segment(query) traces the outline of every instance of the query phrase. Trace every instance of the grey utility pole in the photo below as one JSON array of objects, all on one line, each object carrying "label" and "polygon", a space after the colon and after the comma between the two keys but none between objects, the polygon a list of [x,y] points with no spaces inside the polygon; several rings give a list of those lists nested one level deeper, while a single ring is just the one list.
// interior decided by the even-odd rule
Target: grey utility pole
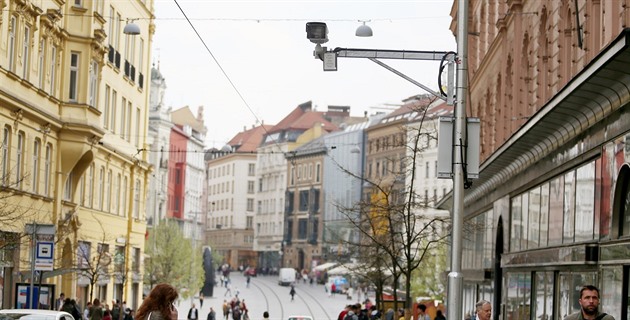
[{"label": "grey utility pole", "polygon": [[462,261],[462,244],[464,208],[464,184],[466,177],[464,171],[464,167],[466,135],[466,122],[467,72],[467,44],[468,0],[458,0],[457,25],[457,56],[458,60],[456,76],[456,91],[454,143],[453,194],[452,228],[451,263],[451,271],[448,275],[448,292],[447,315],[450,319],[462,319],[463,286]]}]

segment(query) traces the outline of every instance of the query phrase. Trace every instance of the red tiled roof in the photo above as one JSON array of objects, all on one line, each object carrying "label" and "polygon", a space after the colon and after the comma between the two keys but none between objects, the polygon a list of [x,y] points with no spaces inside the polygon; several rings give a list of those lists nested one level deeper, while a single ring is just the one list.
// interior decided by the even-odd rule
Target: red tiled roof
[{"label": "red tiled roof", "polygon": [[239,153],[256,152],[257,147],[258,147],[262,141],[263,137],[273,126],[271,125],[261,125],[239,133],[230,140],[227,144],[233,147],[238,147],[235,151]]},{"label": "red tiled roof", "polygon": [[292,129],[299,130],[309,130],[315,123],[319,122],[323,124],[322,130],[323,129],[329,132],[338,130],[338,127],[324,118],[326,112],[312,111],[312,102],[308,102],[302,104],[297,107],[268,132],[273,133]]}]

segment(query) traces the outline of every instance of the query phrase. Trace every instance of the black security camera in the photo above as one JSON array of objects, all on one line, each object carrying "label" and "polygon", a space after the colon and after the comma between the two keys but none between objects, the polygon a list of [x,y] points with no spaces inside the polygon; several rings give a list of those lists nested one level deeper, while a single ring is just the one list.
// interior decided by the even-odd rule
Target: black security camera
[{"label": "black security camera", "polygon": [[313,43],[318,44],[326,43],[328,40],[327,36],[328,32],[326,23],[320,22],[307,22],[306,25],[307,38]]}]

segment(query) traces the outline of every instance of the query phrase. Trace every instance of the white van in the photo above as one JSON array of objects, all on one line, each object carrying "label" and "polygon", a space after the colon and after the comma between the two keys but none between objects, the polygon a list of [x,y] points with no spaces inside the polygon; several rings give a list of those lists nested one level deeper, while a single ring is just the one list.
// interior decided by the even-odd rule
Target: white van
[{"label": "white van", "polygon": [[282,286],[287,286],[295,282],[296,271],[292,268],[280,268],[279,273],[278,284]]}]

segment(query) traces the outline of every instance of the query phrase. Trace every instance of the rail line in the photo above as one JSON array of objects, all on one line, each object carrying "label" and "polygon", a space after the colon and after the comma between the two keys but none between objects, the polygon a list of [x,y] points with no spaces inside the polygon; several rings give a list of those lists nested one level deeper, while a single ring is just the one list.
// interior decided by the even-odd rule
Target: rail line
[{"label": "rail line", "polygon": [[[250,285],[253,286],[261,292],[262,297],[264,297],[265,302],[266,306],[266,310],[270,313],[272,319],[285,319],[284,314],[284,309],[282,305],[282,301],[276,292],[264,281],[257,281],[255,282],[251,282]],[[280,312],[279,311],[280,317],[277,317],[276,310],[272,310],[270,302],[268,296],[270,292],[276,298],[277,302],[277,306],[279,306]],[[262,286],[268,289],[267,291],[263,290]],[[253,315],[249,315],[251,319]]]}]

